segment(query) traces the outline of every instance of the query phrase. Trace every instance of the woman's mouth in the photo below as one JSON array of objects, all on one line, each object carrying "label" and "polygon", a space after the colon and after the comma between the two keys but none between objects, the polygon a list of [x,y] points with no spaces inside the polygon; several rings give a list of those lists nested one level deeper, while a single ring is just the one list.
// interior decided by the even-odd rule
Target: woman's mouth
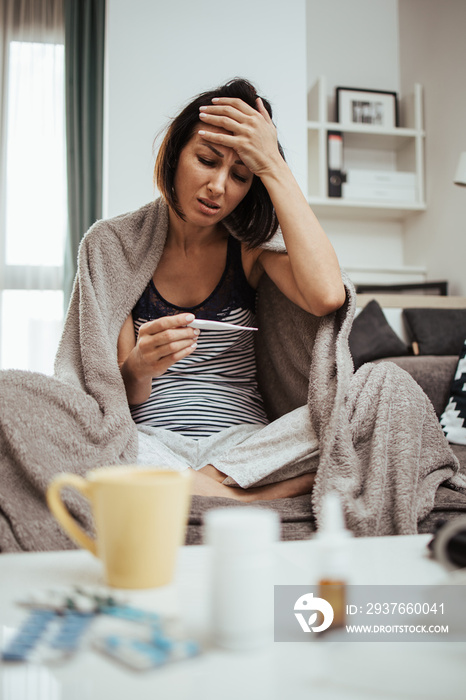
[{"label": "woman's mouth", "polygon": [[211,215],[215,214],[220,210],[220,206],[214,202],[210,200],[202,198],[197,198],[202,212]]}]

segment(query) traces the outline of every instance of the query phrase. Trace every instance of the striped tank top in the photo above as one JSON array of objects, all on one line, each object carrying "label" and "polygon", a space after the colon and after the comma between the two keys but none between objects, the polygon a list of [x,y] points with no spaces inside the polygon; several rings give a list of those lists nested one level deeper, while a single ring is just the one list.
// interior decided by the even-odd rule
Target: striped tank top
[{"label": "striped tank top", "polygon": [[[134,422],[171,430],[195,439],[205,437],[234,425],[255,423],[264,424],[268,422],[257,385],[254,349],[254,332],[238,330],[227,331],[201,330],[197,342],[197,349],[187,357],[174,363],[162,376],[152,379],[151,395],[146,402],[130,408]],[[161,296],[151,279],[132,312],[136,338],[141,324],[161,317],[191,311],[198,319],[217,320],[245,326],[254,326],[255,291],[248,283],[242,267],[240,242],[230,236],[228,240],[226,265],[220,281],[209,297],[200,304],[193,307],[180,307],[170,303]]]}]

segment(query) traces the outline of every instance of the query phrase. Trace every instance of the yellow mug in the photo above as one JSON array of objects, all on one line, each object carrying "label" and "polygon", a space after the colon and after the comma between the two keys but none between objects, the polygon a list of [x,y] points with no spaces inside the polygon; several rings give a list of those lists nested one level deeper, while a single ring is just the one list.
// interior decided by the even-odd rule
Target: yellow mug
[{"label": "yellow mug", "polygon": [[[180,472],[161,469],[141,469],[135,466],[99,467],[87,473],[85,479],[77,475],[68,473],[60,474],[50,483],[47,493],[47,500],[50,510],[64,529],[77,544],[90,551],[103,561],[107,584],[119,588],[150,588],[169,584],[173,579],[178,548],[184,541],[185,529],[189,512],[191,476],[190,469]],[[87,535],[68,511],[61,498],[61,490],[65,487],[75,488],[90,501],[96,532],[96,540]]]}]

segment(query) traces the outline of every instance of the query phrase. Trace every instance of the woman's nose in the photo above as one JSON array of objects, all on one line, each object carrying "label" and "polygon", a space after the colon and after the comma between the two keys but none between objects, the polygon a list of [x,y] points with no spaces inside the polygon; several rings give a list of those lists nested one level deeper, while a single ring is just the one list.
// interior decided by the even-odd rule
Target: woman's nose
[{"label": "woman's nose", "polygon": [[212,172],[209,180],[208,189],[214,194],[222,194],[225,190],[226,178],[227,176],[223,169],[217,169],[213,172]]}]

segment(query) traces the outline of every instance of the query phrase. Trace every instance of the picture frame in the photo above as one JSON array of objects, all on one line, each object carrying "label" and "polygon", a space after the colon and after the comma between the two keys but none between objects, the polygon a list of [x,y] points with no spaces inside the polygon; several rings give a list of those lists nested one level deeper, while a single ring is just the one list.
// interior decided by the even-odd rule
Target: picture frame
[{"label": "picture frame", "polygon": [[396,92],[358,88],[336,87],[336,121],[345,126],[350,126],[358,124],[383,128],[394,128],[399,126],[398,97]]}]

